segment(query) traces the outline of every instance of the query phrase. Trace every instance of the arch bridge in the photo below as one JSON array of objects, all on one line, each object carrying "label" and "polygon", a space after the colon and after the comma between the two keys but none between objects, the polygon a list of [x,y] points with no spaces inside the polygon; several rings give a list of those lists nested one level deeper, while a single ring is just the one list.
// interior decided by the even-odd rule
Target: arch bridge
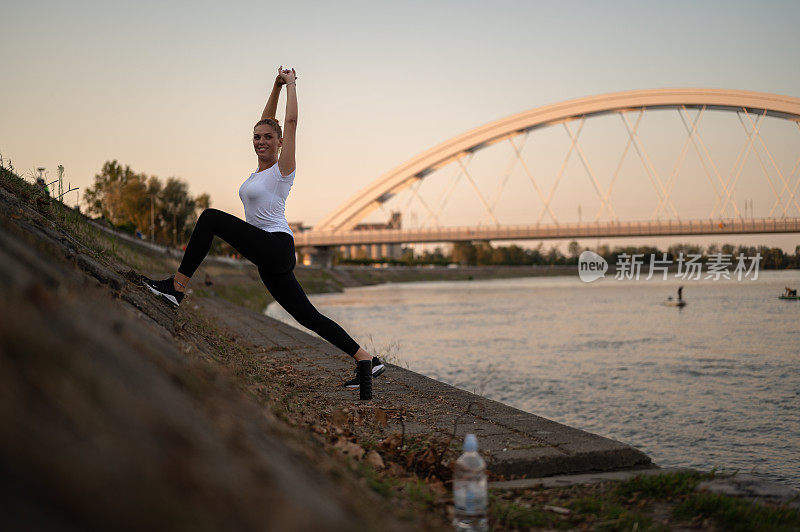
[{"label": "arch bridge", "polygon": [[[295,234],[297,248],[475,240],[572,239],[608,237],[800,232],[800,201],[798,197],[800,152],[800,122],[800,98],[739,90],[703,89],[656,89],[621,92],[572,100],[536,108],[491,122],[441,143],[382,175],[322,219],[312,230]],[[594,162],[607,154],[592,159],[581,142],[587,123],[616,115],[621,120],[620,156],[602,172]],[[550,130],[562,125],[568,145],[560,163],[547,172],[524,157],[525,143],[532,134]],[[643,116],[663,111],[671,113],[683,139],[667,150],[672,161],[662,165],[663,157],[645,147]],[[722,149],[730,161],[726,166],[699,128],[704,117],[721,114],[738,119],[741,126],[735,148]],[[385,210],[404,193],[426,220],[415,227],[382,227],[358,225],[378,209]],[[524,215],[511,222],[503,220],[503,209],[498,201],[513,174],[526,185]],[[504,172],[492,171],[481,179],[470,165],[477,153],[502,143],[512,157]],[[473,194],[474,208],[467,223],[449,223],[443,213],[453,191],[459,183]],[[567,205],[571,198],[588,195],[596,211],[593,219],[583,222],[579,205],[578,220],[567,220],[556,207],[556,197]],[[445,169],[454,168],[455,178],[441,189],[437,199],[423,196],[423,185],[429,181],[445,182]],[[754,216],[753,199],[740,210],[736,196],[737,189],[758,200],[759,217]],[[566,184],[570,160],[583,174],[582,181]],[[680,207],[675,198],[682,195],[688,205],[705,204],[710,210],[700,215],[696,209]],[[717,127],[717,137],[729,136],[736,121]],[[778,132],[772,150],[763,131],[769,127]],[[681,172],[691,174],[683,190],[676,188]],[[627,172],[634,176],[627,185],[619,185]],[[642,216],[641,203],[648,203],[649,216]],[[688,159],[694,160],[694,171],[686,170]]]}]

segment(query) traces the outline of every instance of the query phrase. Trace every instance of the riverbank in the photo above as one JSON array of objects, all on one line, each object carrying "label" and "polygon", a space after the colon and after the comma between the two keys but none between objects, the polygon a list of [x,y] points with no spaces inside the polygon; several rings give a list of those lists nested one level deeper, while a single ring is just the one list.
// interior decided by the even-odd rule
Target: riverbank
[{"label": "riverbank", "polygon": [[[448,473],[457,449],[439,431],[420,428],[390,404],[356,402],[349,390],[336,389],[334,385],[351,374],[352,364],[342,355],[333,356],[308,335],[276,328],[276,334],[253,343],[238,332],[260,330],[247,322],[271,323],[265,316],[195,292],[176,313],[140,286],[138,273],[158,273],[174,269],[174,260],[141,252],[91,229],[73,212],[39,202],[33,188],[4,173],[0,187],[0,443],[3,521],[10,528],[91,529],[289,529],[446,530],[452,506]],[[786,527],[800,527],[797,512],[786,507],[694,492],[700,481],[710,475],[673,473],[640,480],[556,487],[498,487],[492,491],[491,520],[496,529],[546,528],[721,527],[742,516]],[[219,265],[207,265],[214,291],[225,285]],[[388,374],[383,379],[387,389],[410,384]],[[453,422],[444,397],[442,423]],[[407,379],[421,378],[392,367]],[[224,320],[244,323],[240,330]]]},{"label": "riverbank", "polygon": [[[378,268],[366,266],[340,266],[325,268],[298,266],[295,270],[295,275],[307,294],[340,292],[347,288],[392,283],[435,281],[460,281],[566,275],[575,273],[574,266],[460,266],[456,268],[440,267],[394,267]],[[197,279],[205,279],[206,273],[212,285],[199,285],[195,289],[200,296],[217,296],[255,311],[262,311],[274,300],[264,288],[255,267],[247,263],[234,264],[227,262],[204,263]]]},{"label": "riverbank", "polygon": [[[791,271],[764,271],[757,281],[687,282],[684,291],[689,306],[681,310],[661,305],[667,295],[674,295],[682,280],[581,282],[576,276],[483,281],[394,284],[348,290],[344,293],[310,297],[321,312],[341,324],[360,342],[392,354],[399,365],[467,390],[479,389],[481,395],[564,424],[624,442],[639,448],[661,466],[701,469],[725,468],[745,471],[800,489],[800,423],[792,399],[800,386],[800,361],[797,357],[797,302],[777,300],[784,286],[798,285],[800,273]],[[266,315],[295,323],[277,304],[271,304]]]}]

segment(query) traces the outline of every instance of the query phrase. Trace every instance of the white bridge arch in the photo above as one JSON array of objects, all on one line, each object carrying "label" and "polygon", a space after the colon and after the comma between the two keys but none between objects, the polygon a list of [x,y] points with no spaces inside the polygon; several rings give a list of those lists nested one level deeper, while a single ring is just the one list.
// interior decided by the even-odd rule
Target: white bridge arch
[{"label": "white bridge arch", "polygon": [[[310,246],[334,242],[333,234],[352,233],[356,225],[373,211],[395,195],[439,168],[482,148],[538,128],[598,115],[649,109],[702,109],[721,110],[787,119],[800,124],[800,98],[748,91],[698,88],[694,89],[678,88],[628,91],[576,99],[537,108],[497,120],[450,139],[424,152],[386,173],[360,191],[328,215],[299,239]],[[793,189],[785,182],[781,195],[788,187],[789,199],[800,209]],[[792,219],[790,225],[779,231],[797,231],[797,219]],[[400,241],[413,235],[401,236],[398,231],[390,241]],[[416,241],[440,241],[438,236],[430,236]],[[346,238],[353,242],[362,241],[367,236],[363,234],[358,238]],[[682,234],[681,228],[659,234]],[[324,239],[313,238],[314,233],[329,235]],[[763,232],[758,227],[745,232]],[[393,231],[386,231],[383,235],[388,236]],[[510,235],[502,238],[516,238]]]}]

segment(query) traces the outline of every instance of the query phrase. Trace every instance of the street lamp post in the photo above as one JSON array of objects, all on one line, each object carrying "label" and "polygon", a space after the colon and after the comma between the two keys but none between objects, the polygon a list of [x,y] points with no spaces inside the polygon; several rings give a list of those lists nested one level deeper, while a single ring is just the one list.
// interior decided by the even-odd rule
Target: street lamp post
[{"label": "street lamp post", "polygon": [[154,194],[151,194],[151,218],[150,231],[151,243],[154,243]]}]

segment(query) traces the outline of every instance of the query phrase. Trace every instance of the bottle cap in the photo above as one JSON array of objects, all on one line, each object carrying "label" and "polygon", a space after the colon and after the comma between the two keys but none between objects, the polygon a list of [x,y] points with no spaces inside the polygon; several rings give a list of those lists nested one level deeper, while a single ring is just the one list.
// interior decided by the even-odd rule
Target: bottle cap
[{"label": "bottle cap", "polygon": [[477,452],[478,448],[478,442],[475,434],[468,434],[465,436],[463,448],[464,452]]}]

